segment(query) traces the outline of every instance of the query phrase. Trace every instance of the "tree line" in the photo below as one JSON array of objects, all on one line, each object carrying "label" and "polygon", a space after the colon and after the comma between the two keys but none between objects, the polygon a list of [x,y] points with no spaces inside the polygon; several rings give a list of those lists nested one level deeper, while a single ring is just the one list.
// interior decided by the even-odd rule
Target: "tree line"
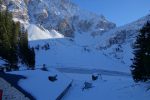
[{"label": "tree line", "polygon": [[1,11],[0,14],[0,57],[6,61],[7,63],[7,67],[11,69],[17,69],[19,68],[18,65],[20,63],[27,65],[30,68],[34,68],[35,62],[35,55],[34,48],[30,48],[28,42],[28,33],[24,31],[21,31],[20,23],[18,22],[14,22],[12,19],[12,14],[7,11]]}]

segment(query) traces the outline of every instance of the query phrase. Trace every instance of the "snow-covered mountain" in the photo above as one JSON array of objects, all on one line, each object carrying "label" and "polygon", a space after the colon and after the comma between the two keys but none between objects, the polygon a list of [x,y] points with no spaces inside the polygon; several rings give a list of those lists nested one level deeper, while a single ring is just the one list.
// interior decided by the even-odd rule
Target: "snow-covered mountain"
[{"label": "snow-covered mountain", "polygon": [[[136,37],[143,26],[150,18],[150,15],[145,16],[142,18],[136,21],[120,27],[118,27],[113,23],[107,20],[104,16],[85,11],[81,9],[76,5],[71,2],[71,0],[3,0],[2,5],[0,5],[0,10],[4,10],[8,9],[13,15],[13,21],[20,21],[22,29],[28,30],[28,37],[30,45],[35,48],[36,57],[36,66],[35,70],[24,70],[23,64],[19,71],[6,72],[3,76],[7,74],[15,75],[19,75],[27,77],[23,79],[11,78],[9,75],[8,80],[13,79],[12,83],[16,82],[17,86],[18,86],[34,97],[38,100],[48,100],[50,99],[54,100],[65,89],[68,85],[72,84],[72,88],[70,89],[68,94],[62,99],[69,100],[75,100],[77,96],[79,100],[89,100],[93,99],[95,100],[100,98],[104,100],[146,100],[150,97],[149,92],[149,82],[145,84],[141,83],[134,83],[130,73],[131,58],[133,58],[133,48]],[[56,76],[57,80],[56,82],[51,82],[48,80],[50,76]],[[86,86],[85,83],[91,84],[92,88],[88,88],[88,91],[82,89]],[[91,76],[95,75],[99,78],[95,81],[93,81]],[[0,66],[6,63],[3,59],[0,58]],[[44,63],[46,67],[44,69]],[[13,83],[11,86],[15,86]],[[0,86],[3,87],[3,84]]]},{"label": "snow-covered mountain", "polygon": [[78,32],[89,32],[92,34],[99,34],[103,32],[116,27],[116,26],[114,23],[110,22],[102,15],[97,15],[93,13],[82,10],[76,5],[69,0],[5,0],[4,2],[7,6],[10,12],[11,11],[13,13],[14,17],[20,20],[27,21],[30,23],[43,26],[45,28],[49,30],[54,29],[58,31],[62,34],[68,37],[72,37]]},{"label": "snow-covered mountain", "polygon": [[[47,64],[48,65],[62,66],[81,67],[85,66],[99,68],[121,70],[124,65],[126,70],[129,70],[129,66],[131,63],[131,58],[133,57],[132,53],[132,49],[135,39],[135,38],[138,33],[140,28],[149,20],[150,16],[148,15],[132,23],[125,25],[121,27],[116,27],[116,25],[106,19],[103,15],[99,15],[89,12],[83,10],[69,0],[5,0],[2,7],[3,9],[7,7],[10,12],[12,12],[15,21],[20,21],[23,27],[28,30],[30,44],[36,48],[36,61],[37,65]],[[50,60],[44,60],[48,58]]]},{"label": "snow-covered mountain", "polygon": [[133,58],[133,49],[134,43],[136,39],[136,37],[139,33],[139,31],[144,25],[145,24],[146,24],[148,20],[149,22],[150,16],[150,15],[147,15],[142,18],[138,19],[138,20],[123,26],[115,28],[105,33],[104,34],[104,35],[100,37],[103,40],[99,43],[101,44],[96,44],[97,49],[101,50],[108,56],[114,58],[118,58],[116,59],[121,60],[121,62],[126,63],[127,63],[129,67],[131,63],[131,58]]}]

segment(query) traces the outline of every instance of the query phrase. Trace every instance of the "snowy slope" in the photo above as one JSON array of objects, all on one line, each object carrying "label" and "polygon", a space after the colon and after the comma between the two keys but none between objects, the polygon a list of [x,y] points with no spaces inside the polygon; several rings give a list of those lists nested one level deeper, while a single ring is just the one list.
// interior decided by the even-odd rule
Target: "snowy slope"
[{"label": "snowy slope", "polygon": [[56,31],[55,30],[51,30],[49,33],[49,31],[44,29],[44,28],[36,26],[37,25],[32,24],[28,26],[28,37],[29,41],[37,40],[46,39],[50,39],[63,38],[64,36]]},{"label": "snowy slope", "polygon": [[[128,67],[124,64],[114,59],[112,59],[103,54],[103,52],[101,52],[92,47],[89,46],[79,45],[71,38],[50,38],[40,40],[35,38],[30,37],[30,39],[33,39],[30,43],[31,46],[35,47],[36,55],[36,66],[45,64],[49,67],[65,67],[90,68],[97,68],[102,69],[123,71],[127,72],[129,71]],[[36,27],[33,32],[32,30],[32,33],[36,33],[37,32]],[[45,47],[47,44],[49,47],[47,50]],[[38,30],[40,29],[38,28],[37,28]],[[45,34],[47,34],[46,32]],[[30,32],[29,33],[30,35]]]},{"label": "snowy slope", "polygon": [[148,15],[147,15],[143,17],[134,22],[128,24],[111,30],[105,33],[100,37],[101,41],[100,43],[96,44],[97,49],[101,50],[108,56],[112,58],[115,58],[119,60],[124,63],[126,63],[129,67],[131,63],[132,63],[130,59],[133,58],[133,49],[134,43],[136,39],[136,37],[139,33],[140,29],[147,23],[148,20],[149,22],[150,16]]}]

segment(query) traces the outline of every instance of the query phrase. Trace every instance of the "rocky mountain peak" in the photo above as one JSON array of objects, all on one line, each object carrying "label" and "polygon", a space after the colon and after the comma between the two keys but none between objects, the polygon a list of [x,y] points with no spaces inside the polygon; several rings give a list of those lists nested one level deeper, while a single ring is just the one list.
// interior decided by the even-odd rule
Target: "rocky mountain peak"
[{"label": "rocky mountain peak", "polygon": [[40,25],[49,30],[55,29],[64,35],[68,37],[73,37],[75,34],[81,32],[79,33],[87,32],[91,34],[93,34],[93,32],[97,34],[107,31],[116,27],[117,26],[113,23],[108,21],[105,17],[101,15],[97,15],[93,13],[86,11],[82,10],[75,4],[70,0],[5,0],[4,3],[5,6],[7,6],[9,11],[13,13],[14,19],[24,22],[28,22],[32,24]]}]

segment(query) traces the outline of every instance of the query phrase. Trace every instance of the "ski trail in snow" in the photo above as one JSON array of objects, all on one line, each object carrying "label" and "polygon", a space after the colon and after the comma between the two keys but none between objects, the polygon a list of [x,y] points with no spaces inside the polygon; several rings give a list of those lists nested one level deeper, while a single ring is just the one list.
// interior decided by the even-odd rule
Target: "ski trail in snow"
[{"label": "ski trail in snow", "polygon": [[103,75],[114,76],[120,76],[131,77],[131,74],[129,73],[116,71],[112,71],[100,69],[92,69],[78,68],[56,68],[57,70],[63,73],[70,73],[83,74],[89,74],[98,73]]}]

